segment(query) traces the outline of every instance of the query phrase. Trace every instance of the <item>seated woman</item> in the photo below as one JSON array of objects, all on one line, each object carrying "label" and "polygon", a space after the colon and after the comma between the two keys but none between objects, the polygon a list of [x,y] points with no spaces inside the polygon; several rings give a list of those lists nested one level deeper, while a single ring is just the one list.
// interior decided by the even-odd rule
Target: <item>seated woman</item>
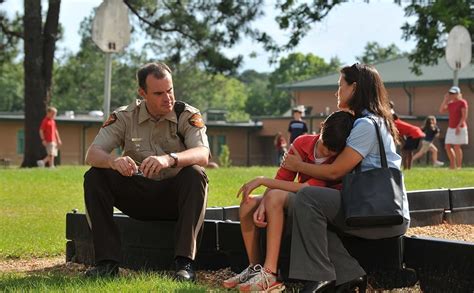
[{"label": "seated woman", "polygon": [[[341,292],[351,291],[357,286],[360,292],[365,290],[367,281],[365,272],[359,264],[346,250],[334,229],[349,234],[368,239],[378,239],[404,235],[409,225],[409,211],[405,188],[403,200],[403,215],[404,221],[401,225],[369,228],[353,228],[345,225],[344,211],[341,204],[341,194],[339,190],[322,187],[304,187],[296,194],[292,215],[293,220],[289,277],[306,281],[302,292],[327,292],[336,289]],[[353,128],[347,140],[345,148],[332,164],[318,165],[305,163],[296,156],[288,155],[282,164],[284,168],[323,180],[335,180],[340,179],[360,163],[362,171],[381,167],[379,151],[375,127],[369,117],[374,118],[378,123],[380,129],[389,167],[400,169],[401,158],[396,152],[395,144],[398,140],[398,134],[393,121],[385,88],[376,68],[366,65],[355,64],[341,69],[336,96],[339,108],[352,110],[356,117]]]}]

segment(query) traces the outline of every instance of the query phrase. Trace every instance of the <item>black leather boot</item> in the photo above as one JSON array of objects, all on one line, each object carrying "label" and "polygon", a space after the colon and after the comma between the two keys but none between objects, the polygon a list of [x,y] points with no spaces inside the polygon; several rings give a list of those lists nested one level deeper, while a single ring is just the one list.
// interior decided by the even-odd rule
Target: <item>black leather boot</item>
[{"label": "black leather boot", "polygon": [[190,259],[185,257],[181,257],[177,256],[175,260],[176,271],[175,274],[175,280],[180,281],[195,281],[195,273],[193,265],[193,260]]}]

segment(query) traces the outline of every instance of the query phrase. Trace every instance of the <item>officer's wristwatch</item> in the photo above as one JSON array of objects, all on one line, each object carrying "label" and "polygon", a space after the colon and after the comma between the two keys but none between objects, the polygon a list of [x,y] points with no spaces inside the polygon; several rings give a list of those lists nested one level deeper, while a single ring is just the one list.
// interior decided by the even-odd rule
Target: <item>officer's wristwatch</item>
[{"label": "officer's wristwatch", "polygon": [[173,168],[177,167],[178,163],[178,157],[176,153],[169,153],[169,156],[174,159],[174,164],[171,166],[169,167]]}]

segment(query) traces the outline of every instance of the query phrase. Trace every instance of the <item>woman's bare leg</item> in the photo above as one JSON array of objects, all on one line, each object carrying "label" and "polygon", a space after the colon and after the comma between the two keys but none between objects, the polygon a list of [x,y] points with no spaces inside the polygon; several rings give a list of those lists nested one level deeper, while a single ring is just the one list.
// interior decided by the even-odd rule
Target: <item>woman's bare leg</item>
[{"label": "woman's bare leg", "polygon": [[459,169],[463,168],[462,167],[463,154],[462,150],[461,145],[454,145],[453,144],[454,148],[456,163],[456,167]]},{"label": "woman's bare leg", "polygon": [[429,151],[430,149],[433,164],[436,164],[438,161],[438,149],[432,144],[431,143]]},{"label": "woman's bare leg", "polygon": [[445,147],[445,149],[447,153],[450,163],[450,169],[455,169],[456,167],[456,156],[451,144],[446,144]]}]

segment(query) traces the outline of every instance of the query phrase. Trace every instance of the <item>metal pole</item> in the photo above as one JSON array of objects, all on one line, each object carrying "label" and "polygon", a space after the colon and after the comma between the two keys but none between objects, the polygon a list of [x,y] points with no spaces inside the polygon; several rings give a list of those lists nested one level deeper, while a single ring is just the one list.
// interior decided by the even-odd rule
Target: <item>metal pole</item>
[{"label": "metal pole", "polygon": [[105,69],[104,84],[104,107],[103,105],[104,111],[104,120],[108,119],[108,118],[110,114],[110,108],[111,86],[112,64],[112,53],[105,53],[106,59]]},{"label": "metal pole", "polygon": [[454,73],[453,76],[453,84],[454,86],[458,86],[458,74],[459,70],[457,69],[456,69],[452,72]]}]

